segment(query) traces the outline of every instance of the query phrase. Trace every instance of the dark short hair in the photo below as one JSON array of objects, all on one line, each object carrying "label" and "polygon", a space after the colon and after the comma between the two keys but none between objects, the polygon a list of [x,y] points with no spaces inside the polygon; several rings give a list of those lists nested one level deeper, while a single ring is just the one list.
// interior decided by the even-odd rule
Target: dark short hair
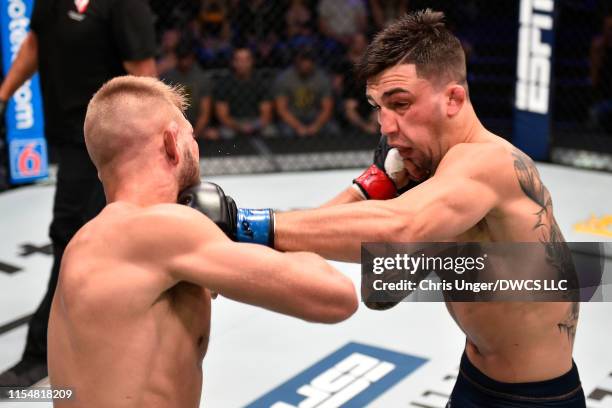
[{"label": "dark short hair", "polygon": [[445,25],[443,12],[434,11],[427,9],[406,14],[395,21],[378,33],[368,47],[362,58],[356,67],[356,73],[363,80],[367,80],[379,74],[391,66],[402,64],[415,64],[417,75],[432,81],[455,81],[466,84],[466,75],[465,56],[461,43]]}]

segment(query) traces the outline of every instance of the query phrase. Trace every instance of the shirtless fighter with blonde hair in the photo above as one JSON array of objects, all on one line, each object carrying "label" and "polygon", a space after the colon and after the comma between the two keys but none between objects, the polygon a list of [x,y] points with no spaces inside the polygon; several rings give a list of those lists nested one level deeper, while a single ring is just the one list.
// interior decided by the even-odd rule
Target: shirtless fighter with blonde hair
[{"label": "shirtless fighter with blonde hair", "polygon": [[[202,384],[202,361],[208,346],[211,309],[211,292],[239,301],[314,322],[332,323],[346,319],[357,309],[357,301],[353,283],[314,253],[281,253],[263,246],[233,242],[208,218],[189,207],[175,204],[180,190],[199,182],[198,149],[191,126],[184,116],[185,101],[182,93],[155,79],[126,76],[113,79],[104,85],[89,103],[85,124],[85,137],[87,148],[104,186],[107,202],[105,209],[77,233],[65,252],[58,285],[52,305],[48,338],[50,383],[55,388],[72,388],[76,399],[55,402],[57,407],[199,407]],[[216,185],[204,184],[200,196],[209,205],[221,211]]]}]

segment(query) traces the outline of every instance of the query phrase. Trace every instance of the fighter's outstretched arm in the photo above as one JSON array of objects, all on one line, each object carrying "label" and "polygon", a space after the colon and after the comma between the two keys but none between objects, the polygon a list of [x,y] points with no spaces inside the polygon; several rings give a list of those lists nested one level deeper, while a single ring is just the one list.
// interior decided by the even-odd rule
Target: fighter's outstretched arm
[{"label": "fighter's outstretched arm", "polygon": [[366,199],[356,191],[352,186],[347,188],[341,192],[336,196],[319,207],[320,208],[333,206],[343,204],[353,203],[363,201]]},{"label": "fighter's outstretched arm", "polygon": [[[389,200],[372,200],[311,210],[275,213],[275,248],[286,251],[305,250],[315,252],[329,259],[353,262],[359,262],[361,242],[428,242],[453,240],[478,222],[497,204],[500,195],[493,178],[501,177],[476,157],[467,158],[449,157],[448,164],[441,165],[434,176],[395,199]],[[489,156],[486,161],[492,162]]]},{"label": "fighter's outstretched arm", "polygon": [[282,253],[260,245],[235,243],[219,233],[225,239],[202,245],[196,255],[201,263],[207,263],[205,271],[193,265],[182,268],[181,278],[203,285],[226,297],[313,322],[334,323],[347,319],[357,310],[358,302],[353,283],[318,255],[306,252]]},{"label": "fighter's outstretched arm", "polygon": [[145,230],[152,227],[156,232],[144,233],[149,260],[144,261],[156,263],[158,268],[162,265],[162,273],[168,274],[168,286],[180,281],[194,283],[226,297],[306,320],[327,323],[334,323],[348,318],[357,308],[358,302],[352,282],[317,255],[310,253],[299,253],[285,254],[260,245],[237,243],[231,241],[205,216],[190,208],[174,205],[153,214],[142,226]]}]

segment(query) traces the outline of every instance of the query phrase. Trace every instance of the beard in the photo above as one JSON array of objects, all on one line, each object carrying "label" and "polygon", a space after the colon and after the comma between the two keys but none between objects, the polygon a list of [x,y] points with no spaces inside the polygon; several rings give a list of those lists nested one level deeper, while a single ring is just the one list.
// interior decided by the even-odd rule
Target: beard
[{"label": "beard", "polygon": [[185,149],[182,158],[183,166],[182,166],[178,176],[178,183],[179,191],[182,191],[187,188],[195,185],[199,184],[200,180],[200,174],[199,159],[193,156],[193,155],[189,149]]}]

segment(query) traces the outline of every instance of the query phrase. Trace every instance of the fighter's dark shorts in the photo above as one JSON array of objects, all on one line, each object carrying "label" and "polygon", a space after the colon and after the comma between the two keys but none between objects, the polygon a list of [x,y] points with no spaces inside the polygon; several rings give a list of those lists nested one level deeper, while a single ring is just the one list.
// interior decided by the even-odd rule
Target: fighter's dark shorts
[{"label": "fighter's dark shorts", "polygon": [[570,408],[586,408],[585,398],[576,366],[573,362],[571,370],[562,376],[549,380],[539,382],[519,383],[505,383],[494,380],[484,374],[472,364],[464,353],[461,360],[459,375],[446,408],[522,408],[545,407]]}]

